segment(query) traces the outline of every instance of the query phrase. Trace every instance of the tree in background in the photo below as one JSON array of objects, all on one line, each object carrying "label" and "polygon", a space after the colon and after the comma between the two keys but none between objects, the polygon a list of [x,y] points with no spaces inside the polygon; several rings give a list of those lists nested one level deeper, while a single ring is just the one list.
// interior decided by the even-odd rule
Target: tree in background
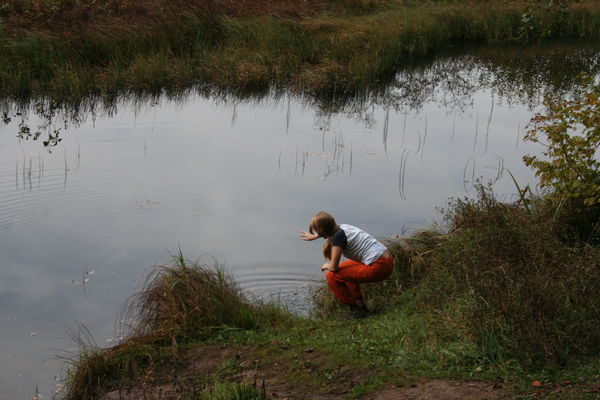
[{"label": "tree in background", "polygon": [[573,4],[580,0],[530,0],[525,11],[521,17],[521,26],[519,31],[520,39],[526,41],[534,39],[545,39],[551,37],[559,36],[565,28],[565,21],[568,15],[568,8]]}]

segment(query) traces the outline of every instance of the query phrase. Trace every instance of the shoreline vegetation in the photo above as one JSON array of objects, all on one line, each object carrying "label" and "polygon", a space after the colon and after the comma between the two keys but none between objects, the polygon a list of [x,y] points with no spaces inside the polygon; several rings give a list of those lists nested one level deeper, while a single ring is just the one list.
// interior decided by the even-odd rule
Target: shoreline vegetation
[{"label": "shoreline vegetation", "polygon": [[242,94],[270,90],[287,90],[322,97],[345,96],[385,86],[400,68],[417,59],[433,56],[442,50],[467,44],[526,43],[563,38],[591,40],[600,37],[600,7],[596,1],[582,0],[575,2],[544,2],[519,0],[495,2],[464,0],[448,1],[372,0],[242,1],[219,0],[205,1],[183,0],[170,2],[162,0],[87,2],[72,0],[6,0],[0,8],[0,97],[14,100],[45,96],[65,101],[76,101],[88,96],[114,96],[131,91],[155,93],[177,91],[194,87],[224,90]]}]

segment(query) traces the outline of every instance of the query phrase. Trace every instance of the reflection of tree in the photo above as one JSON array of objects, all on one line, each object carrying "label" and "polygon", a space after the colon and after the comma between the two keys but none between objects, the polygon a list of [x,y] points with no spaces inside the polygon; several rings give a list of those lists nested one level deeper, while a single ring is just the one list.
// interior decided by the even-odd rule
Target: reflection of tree
[{"label": "reflection of tree", "polygon": [[[61,131],[70,124],[76,126],[87,118],[99,115],[111,116],[124,104],[138,112],[157,105],[162,101],[184,103],[193,94],[224,104],[276,102],[286,95],[297,98],[302,104],[318,110],[319,123],[326,123],[330,114],[341,113],[353,115],[362,123],[368,125],[373,123],[375,110],[380,107],[402,112],[419,111],[426,103],[435,102],[455,112],[463,112],[473,107],[473,96],[477,91],[490,90],[501,101],[526,104],[531,107],[539,105],[546,96],[556,99],[577,97],[586,91],[589,81],[600,78],[600,49],[598,45],[566,44],[527,46],[492,46],[442,56],[405,67],[388,82],[379,83],[370,90],[350,96],[324,98],[311,96],[304,93],[290,93],[274,90],[266,92],[240,94],[204,86],[182,91],[170,91],[162,94],[138,92],[107,96],[90,97],[76,103],[58,102],[52,99],[38,99],[16,104],[6,100],[1,105],[4,124],[8,124],[15,120],[19,120],[17,137],[21,140],[36,140],[41,137],[45,147],[50,148],[59,145]],[[40,122],[34,128],[26,121],[32,113]]]},{"label": "reflection of tree", "polygon": [[[5,104],[2,114],[2,121],[7,125],[11,123],[14,119],[18,121],[17,139],[22,140],[37,140],[44,134],[43,146],[49,149],[57,146],[62,140],[60,134],[63,128],[66,128],[69,122],[77,123],[79,119],[78,114],[73,107],[63,107],[52,101],[48,100],[38,100],[31,104],[14,106],[10,104]],[[38,122],[34,127],[28,121],[28,116],[31,111],[38,117]]]},{"label": "reflection of tree", "polygon": [[414,65],[399,72],[384,89],[366,94],[360,94],[350,99],[337,99],[322,104],[322,109],[326,112],[343,112],[360,116],[372,109],[373,104],[402,111],[419,111],[425,103],[435,102],[456,112],[463,112],[472,107],[474,94],[478,91],[489,90],[496,94],[499,100],[514,104],[521,103],[533,107],[540,104],[544,98],[551,97],[559,99],[577,97],[584,93],[588,87],[589,78],[596,79],[600,76],[600,47],[596,45],[555,44],[523,47],[512,46],[490,47],[463,52],[459,55],[442,56],[427,64]]},{"label": "reflection of tree", "polygon": [[516,100],[526,104],[533,105],[539,104],[540,98],[551,97],[558,99],[569,97],[579,97],[587,91],[588,87],[586,83],[585,74],[596,79],[600,74],[600,49],[597,45],[573,51],[570,44],[562,45],[528,47],[525,56],[519,48],[493,48],[483,49],[475,54],[477,62],[488,71],[489,86],[494,88],[497,93],[509,101]]},{"label": "reflection of tree", "polygon": [[397,109],[408,109],[417,111],[427,102],[435,101],[448,108],[461,110],[472,105],[471,96],[476,90],[480,89],[476,83],[476,74],[478,66],[470,57],[464,57],[457,58],[442,58],[425,67],[399,72],[389,87],[389,91],[382,100],[388,107],[393,106]]}]

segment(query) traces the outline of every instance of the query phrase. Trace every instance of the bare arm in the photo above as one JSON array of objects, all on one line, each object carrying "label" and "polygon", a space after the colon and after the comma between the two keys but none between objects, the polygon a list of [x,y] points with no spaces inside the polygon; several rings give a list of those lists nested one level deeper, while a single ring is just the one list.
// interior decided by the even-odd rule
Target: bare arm
[{"label": "bare arm", "polygon": [[331,255],[331,259],[329,263],[325,263],[321,268],[322,271],[329,270],[327,271],[335,272],[339,270],[339,264],[342,254],[342,247],[340,246],[334,246],[336,245],[332,246]]}]

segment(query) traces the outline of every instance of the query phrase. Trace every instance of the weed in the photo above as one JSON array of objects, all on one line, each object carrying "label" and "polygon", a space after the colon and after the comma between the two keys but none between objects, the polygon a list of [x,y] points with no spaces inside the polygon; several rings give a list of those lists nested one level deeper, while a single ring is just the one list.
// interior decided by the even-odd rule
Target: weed
[{"label": "weed", "polygon": [[216,372],[217,376],[222,380],[226,380],[226,379],[234,377],[239,376],[242,370],[240,364],[239,359],[233,358],[219,365]]},{"label": "weed", "polygon": [[178,246],[178,252],[175,254],[169,252],[169,254],[172,260],[176,266],[181,267],[186,267],[187,260],[185,258],[182,251],[181,246]]},{"label": "weed", "polygon": [[[134,321],[122,343],[108,349],[101,349],[93,343],[87,330],[83,329],[83,336],[75,335],[81,351],[72,361],[66,387],[66,399],[90,399],[107,390],[118,387],[121,383],[137,379],[179,365],[180,344],[222,334],[230,330],[258,328],[262,324],[269,326],[274,320],[285,321],[288,315],[285,311],[247,299],[230,276],[221,268],[214,269],[187,262],[181,251],[173,257],[177,265],[170,267],[157,267],[148,276],[144,289],[132,297],[123,311],[122,321]],[[225,365],[221,371],[224,377],[235,367]],[[234,388],[235,393],[246,396],[245,388]]]},{"label": "weed", "polygon": [[[597,266],[598,250],[587,247],[574,261],[572,248],[552,236],[543,215],[529,213],[517,206],[500,203],[481,187],[478,200],[456,200],[447,212],[451,233],[422,232],[412,240],[396,241],[392,249],[398,255],[396,275],[368,295],[382,311],[364,320],[344,321],[333,318],[311,319],[293,317],[274,306],[267,307],[240,300],[252,314],[255,329],[242,329],[226,308],[224,319],[207,331],[205,325],[192,327],[187,319],[195,315],[187,305],[172,307],[174,294],[168,294],[165,307],[183,321],[142,317],[140,326],[155,326],[146,330],[133,330],[143,336],[131,336],[122,344],[107,350],[85,347],[71,372],[67,399],[88,399],[131,380],[143,381],[150,371],[167,373],[179,363],[186,348],[205,345],[197,339],[207,339],[211,343],[249,346],[260,353],[261,363],[290,366],[284,379],[304,384],[310,381],[316,391],[326,391],[334,385],[352,385],[347,395],[356,399],[390,382],[391,376],[409,376],[489,378],[517,376],[526,382],[530,371],[540,378],[553,379],[594,376],[597,366],[592,362],[579,367],[574,356],[593,355],[597,353],[597,332],[589,328],[598,324]],[[264,394],[252,386],[228,381],[241,382],[244,372],[239,357],[222,362],[210,375],[202,375],[182,389],[186,400],[231,398],[264,398]],[[208,273],[210,285],[222,285],[213,270],[177,266],[172,269],[160,268],[145,288],[151,292],[179,289],[186,298],[192,294],[191,287],[208,295],[219,293],[205,287]],[[181,280],[200,281],[204,283],[179,285]],[[533,362],[539,366],[534,369],[522,369]],[[552,365],[569,360],[559,370]],[[349,376],[347,370],[364,371]],[[410,269],[413,258],[420,264]],[[541,201],[537,213],[545,211]],[[175,328],[166,330],[167,324],[173,324]],[[186,346],[175,345],[185,339]]]}]

